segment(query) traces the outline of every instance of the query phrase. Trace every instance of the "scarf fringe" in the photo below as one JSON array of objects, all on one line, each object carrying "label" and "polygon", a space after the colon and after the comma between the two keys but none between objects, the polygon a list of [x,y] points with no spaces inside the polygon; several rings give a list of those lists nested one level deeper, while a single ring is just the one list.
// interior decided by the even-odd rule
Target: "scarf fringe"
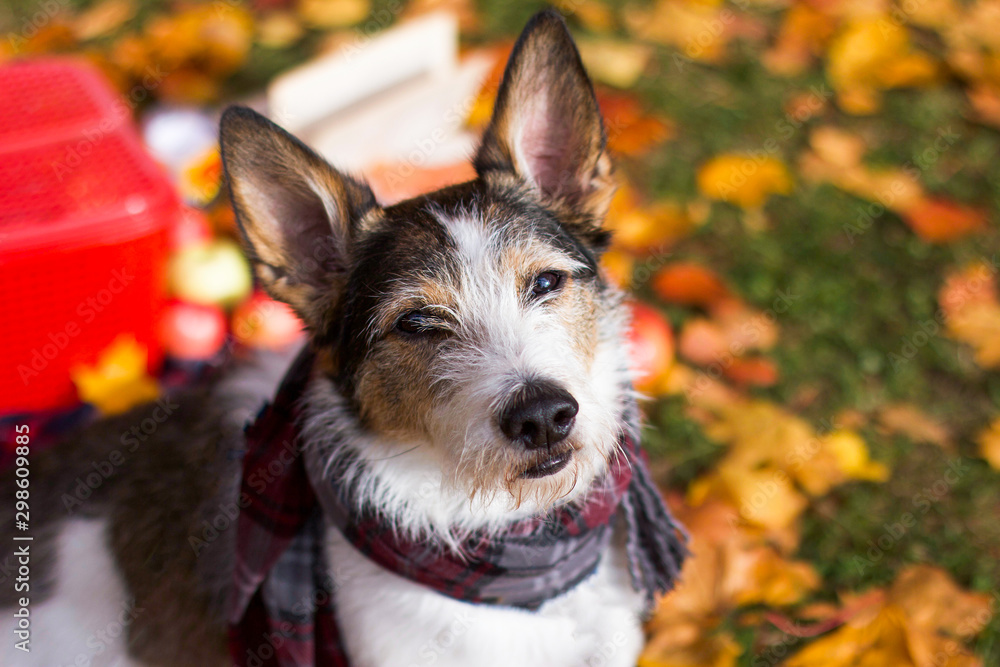
[{"label": "scarf fringe", "polygon": [[654,610],[658,596],[666,593],[673,589],[679,577],[684,560],[690,553],[687,547],[689,536],[687,532],[670,514],[646,466],[640,461],[633,461],[633,476],[627,493],[621,502],[630,526],[626,547],[634,589],[646,593],[647,615]]}]

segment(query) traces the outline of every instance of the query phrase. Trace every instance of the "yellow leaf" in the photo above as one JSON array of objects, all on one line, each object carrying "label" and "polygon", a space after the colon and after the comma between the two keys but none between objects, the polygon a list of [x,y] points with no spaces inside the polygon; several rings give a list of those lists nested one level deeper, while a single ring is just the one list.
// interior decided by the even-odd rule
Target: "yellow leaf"
[{"label": "yellow leaf", "polygon": [[201,52],[206,60],[204,65],[210,74],[223,75],[233,72],[243,64],[251,49],[254,32],[254,20],[248,10],[236,7],[227,7],[221,10],[213,6],[204,8],[201,12],[192,15],[191,19],[199,21],[197,34],[202,46]]},{"label": "yellow leaf", "polygon": [[638,81],[646,67],[653,52],[650,46],[626,41],[610,39],[579,39],[578,44],[581,57],[589,73],[596,81],[620,88],[630,88]]},{"label": "yellow leaf", "polygon": [[601,267],[607,277],[615,285],[621,288],[628,288],[631,284],[635,260],[630,254],[619,249],[612,248],[605,252],[600,261]]},{"label": "yellow leaf", "polygon": [[823,496],[833,487],[851,480],[884,481],[888,476],[888,471],[884,465],[871,461],[864,441],[854,431],[840,430],[811,440],[801,457],[795,459],[794,474],[798,482],[813,496]]},{"label": "yellow leaf", "polygon": [[556,0],[552,4],[567,13],[572,13],[585,27],[594,32],[607,32],[615,26],[614,11],[600,0]]},{"label": "yellow leaf", "polygon": [[774,529],[788,526],[804,509],[807,500],[796,490],[796,483],[813,496],[823,496],[834,486],[853,479],[883,481],[889,474],[884,465],[871,461],[864,441],[854,431],[842,430],[820,436],[803,420],[774,404],[764,401],[732,400],[725,404],[709,407],[713,413],[705,427],[706,435],[731,447],[714,472],[701,480],[694,488],[700,500],[719,495],[731,498],[744,518],[758,525]]},{"label": "yellow leaf", "polygon": [[835,37],[829,48],[827,70],[833,85],[841,89],[864,84],[873,85],[877,84],[879,74],[875,69],[891,62],[909,49],[909,38],[905,30],[897,25],[887,15],[862,18],[851,22]]},{"label": "yellow leaf", "polygon": [[973,302],[968,304],[948,320],[948,330],[953,337],[973,347],[976,362],[985,368],[1000,367],[1000,304]]},{"label": "yellow leaf", "polygon": [[908,6],[904,15],[908,22],[919,26],[936,29],[946,29],[958,22],[960,18],[960,9],[955,0],[923,0],[920,3]]},{"label": "yellow leaf", "polygon": [[1000,470],[1000,417],[991,423],[989,427],[980,432],[977,438],[980,455],[996,470]]},{"label": "yellow leaf", "polygon": [[651,41],[675,47],[680,51],[679,56],[702,62],[715,63],[720,61],[725,54],[727,44],[733,32],[733,20],[724,20],[721,12],[730,10],[707,3],[688,3],[671,0],[661,0],[651,6],[629,3],[623,13],[624,22],[632,34],[644,41]]},{"label": "yellow leaf", "polygon": [[938,301],[947,320],[960,314],[964,308],[971,304],[989,305],[998,303],[1000,299],[1000,293],[994,280],[993,269],[989,263],[984,260],[974,264],[970,264],[948,275],[938,294]]},{"label": "yellow leaf", "polygon": [[332,28],[345,27],[357,24],[367,17],[371,9],[369,0],[300,0],[299,7],[299,12],[303,20],[308,24],[318,28]]},{"label": "yellow leaf", "polygon": [[740,605],[761,603],[773,606],[785,606],[799,603],[806,594],[817,589],[820,583],[820,577],[810,563],[799,561],[789,561],[772,549],[764,548],[751,573],[752,584],[738,594],[735,598]]},{"label": "yellow leaf", "polygon": [[927,442],[935,444],[945,449],[950,449],[953,445],[951,432],[947,427],[931,417],[914,405],[898,403],[885,406],[879,410],[879,424],[891,433],[903,434],[914,442]]},{"label": "yellow leaf", "polygon": [[993,612],[990,595],[968,592],[958,587],[948,574],[939,568],[925,565],[906,567],[898,576],[887,593],[877,590],[860,597],[844,596],[846,604],[853,598],[858,601],[867,596],[878,606],[854,610],[846,624],[834,632],[810,644],[785,663],[786,667],[981,667],[981,663],[962,643],[977,636],[991,620]]},{"label": "yellow leaf", "polygon": [[837,92],[842,107],[850,113],[863,114],[876,111],[880,104],[879,90],[892,87],[928,85],[938,77],[938,65],[925,54],[913,51],[907,30],[888,15],[873,15],[852,20],[832,41],[828,51],[827,71],[831,84]]},{"label": "yellow leaf", "polygon": [[858,435],[851,431],[842,430],[831,433],[822,439],[823,444],[832,452],[839,469],[847,479],[875,481],[885,481],[888,477],[888,470],[884,464],[871,461],[867,447],[863,439]]},{"label": "yellow leaf", "polygon": [[252,45],[254,30],[254,20],[249,11],[236,5],[214,3],[189,8],[174,15],[157,17],[148,24],[145,31],[146,56],[173,76],[181,70],[186,70],[191,78],[227,75],[238,69],[244,62]]},{"label": "yellow leaf", "polygon": [[924,53],[912,53],[889,62],[880,73],[880,82],[887,87],[897,87],[926,85],[936,79],[938,72],[938,64]]},{"label": "yellow leaf", "polygon": [[632,208],[625,210],[615,210],[614,203],[607,219],[607,227],[612,231],[614,245],[638,255],[645,255],[661,253],[692,232],[696,225],[685,208],[673,202],[662,201],[643,208]]},{"label": "yellow leaf", "polygon": [[134,16],[136,8],[133,0],[102,0],[79,15],[74,22],[74,30],[78,39],[85,40],[91,39],[105,35],[118,28]]},{"label": "yellow leaf", "polygon": [[279,49],[287,47],[298,41],[304,33],[303,25],[292,12],[273,12],[262,18],[257,27],[258,42],[266,48]]},{"label": "yellow leaf", "polygon": [[859,136],[850,132],[834,126],[821,126],[811,132],[809,142],[815,152],[822,160],[830,165],[845,169],[853,168],[859,166],[867,148],[865,141]]},{"label": "yellow leaf", "polygon": [[495,91],[489,91],[485,90],[478,94],[472,105],[465,123],[471,127],[483,127],[491,120],[495,97]]},{"label": "yellow leaf", "polygon": [[697,176],[698,189],[707,197],[732,203],[746,209],[760,208],[771,194],[789,194],[792,188],[792,179],[784,163],[774,158],[732,154],[725,154],[716,157],[700,167]]},{"label": "yellow leaf", "polygon": [[124,412],[134,406],[157,398],[159,394],[158,384],[146,374],[148,351],[130,335],[124,334],[116,338],[112,344],[100,354],[96,365],[90,367],[81,365],[71,369],[70,373],[81,400],[93,404],[103,415],[112,415]]},{"label": "yellow leaf", "polygon": [[740,516],[753,523],[769,529],[782,529],[791,525],[801,514],[808,502],[794,487],[787,473],[777,468],[769,467],[751,469],[723,463],[719,468],[719,474],[740,510]]},{"label": "yellow leaf", "polygon": [[793,656],[785,663],[785,667],[915,667],[909,656],[904,613],[897,608],[887,606],[883,608],[873,620],[862,624],[848,623],[832,633],[810,644]]},{"label": "yellow leaf", "polygon": [[973,347],[977,363],[987,368],[1000,366],[1000,302],[994,276],[991,268],[986,262],[969,266],[948,276],[938,295],[938,300],[946,319],[946,329],[949,336]]}]

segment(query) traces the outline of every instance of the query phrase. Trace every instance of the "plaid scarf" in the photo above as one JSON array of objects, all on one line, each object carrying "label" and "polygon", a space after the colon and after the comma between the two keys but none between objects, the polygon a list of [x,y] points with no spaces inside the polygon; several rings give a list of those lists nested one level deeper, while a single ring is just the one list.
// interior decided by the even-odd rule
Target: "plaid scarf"
[{"label": "plaid scarf", "polygon": [[[305,460],[298,443],[299,400],[309,379],[313,358],[307,347],[291,367],[271,404],[264,407],[246,433],[247,441],[237,533],[235,581],[231,599],[229,645],[233,664],[243,667],[350,667],[340,637],[333,603],[335,584],[327,572],[324,551],[324,522],[328,518],[359,551],[384,568],[448,596],[468,602],[536,609],[548,600],[570,590],[594,572],[611,538],[613,521],[620,511],[628,530],[626,549],[633,586],[644,594],[650,611],[656,595],[670,591],[686,553],[684,531],[670,516],[651,479],[634,433],[627,433],[606,474],[581,502],[556,507],[546,514],[514,522],[499,535],[470,534],[462,542],[462,554],[429,539],[414,540],[400,534],[376,509],[359,502],[353,489],[339,480],[350,461],[334,461],[332,470]],[[629,414],[629,425],[637,422],[636,415]]]}]

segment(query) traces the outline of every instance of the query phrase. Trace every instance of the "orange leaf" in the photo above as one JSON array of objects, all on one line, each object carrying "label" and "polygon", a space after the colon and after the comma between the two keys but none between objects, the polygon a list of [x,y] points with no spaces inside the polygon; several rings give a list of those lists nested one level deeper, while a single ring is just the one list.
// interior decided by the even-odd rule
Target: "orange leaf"
[{"label": "orange leaf", "polygon": [[795,3],[785,13],[775,46],[764,55],[763,64],[773,73],[785,75],[793,75],[801,73],[812,61],[813,56],[818,55],[833,33],[835,26],[834,19],[808,3]]},{"label": "orange leaf", "polygon": [[988,368],[1000,365],[1000,305],[998,301],[994,270],[987,261],[983,261],[977,265],[971,265],[959,272],[948,277],[938,296],[940,305],[946,317],[947,333],[953,338],[970,345],[974,350],[977,363]]},{"label": "orange leaf", "polygon": [[674,126],[664,119],[645,114],[638,100],[634,96],[599,91],[596,98],[605,121],[609,150],[631,156],[639,155],[646,152],[657,144],[671,138],[674,133]]},{"label": "orange leaf", "polygon": [[907,404],[899,403],[884,406],[879,413],[879,423],[891,433],[903,434],[915,442],[929,442],[949,450],[953,445],[950,431],[946,426],[935,420],[915,406]]},{"label": "orange leaf", "polygon": [[974,264],[948,275],[938,294],[938,301],[947,318],[955,317],[968,305],[974,304],[987,305],[996,304],[998,300],[998,291],[994,279],[992,267],[984,261],[978,265]]},{"label": "orange leaf", "polygon": [[910,624],[932,633],[968,639],[974,636],[985,627],[991,617],[991,597],[985,593],[968,592],[960,588],[945,570],[931,565],[912,565],[901,571],[889,592],[891,601],[905,611]]},{"label": "orange leaf", "polygon": [[638,119],[629,125],[621,125],[608,128],[608,148],[614,152],[629,156],[636,156],[641,155],[657,145],[673,137],[675,131],[673,124],[661,118],[650,116]]},{"label": "orange leaf", "polygon": [[771,360],[761,357],[745,358],[735,358],[724,370],[726,376],[731,380],[739,384],[766,387],[772,386],[778,381],[778,370]]},{"label": "orange leaf", "polygon": [[935,243],[948,242],[981,230],[985,223],[985,215],[983,211],[943,199],[925,198],[903,212],[904,221],[924,240]]},{"label": "orange leaf", "polygon": [[697,306],[709,306],[728,296],[729,291],[718,277],[710,270],[697,264],[688,262],[678,262],[667,266],[660,270],[652,281],[652,287],[661,298],[672,303]]},{"label": "orange leaf", "polygon": [[728,350],[728,341],[722,329],[715,323],[703,318],[698,318],[686,322],[681,332],[678,348],[681,355],[700,365],[708,365],[725,358]]},{"label": "orange leaf", "polygon": [[737,298],[726,298],[713,303],[710,308],[713,320],[721,326],[730,344],[730,348],[737,356],[748,350],[766,350],[772,348],[777,342],[778,330],[774,317],[751,308]]}]

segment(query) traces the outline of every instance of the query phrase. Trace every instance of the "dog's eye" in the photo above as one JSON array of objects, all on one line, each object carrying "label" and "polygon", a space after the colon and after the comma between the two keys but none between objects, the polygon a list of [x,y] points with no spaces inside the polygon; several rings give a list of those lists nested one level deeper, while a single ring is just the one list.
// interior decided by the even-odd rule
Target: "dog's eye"
[{"label": "dog's eye", "polygon": [[532,296],[539,297],[557,290],[561,287],[564,280],[564,274],[554,271],[545,271],[536,276],[533,282],[531,290]]},{"label": "dog's eye", "polygon": [[406,313],[397,320],[396,327],[398,330],[408,334],[415,334],[428,332],[434,330],[431,317],[425,313],[418,310],[414,310]]}]

